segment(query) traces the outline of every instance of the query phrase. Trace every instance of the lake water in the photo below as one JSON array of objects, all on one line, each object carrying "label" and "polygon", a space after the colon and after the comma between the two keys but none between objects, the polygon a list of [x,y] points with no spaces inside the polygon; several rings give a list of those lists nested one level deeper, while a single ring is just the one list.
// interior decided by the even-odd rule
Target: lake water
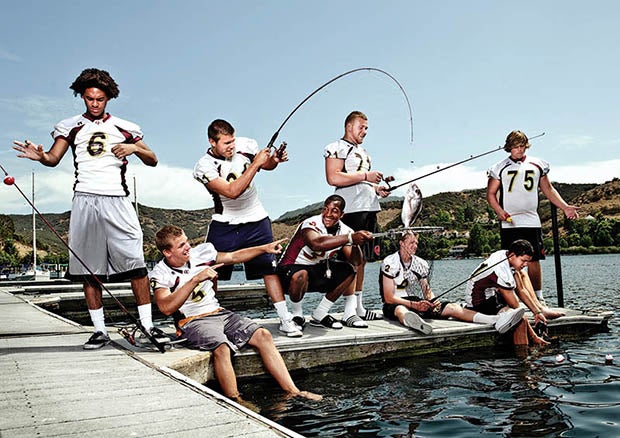
[{"label": "lake water", "polygon": [[[578,309],[607,309],[616,312],[610,323],[610,332],[597,334],[579,340],[563,341],[547,347],[481,349],[386,361],[375,361],[354,365],[342,365],[294,376],[297,386],[325,395],[324,401],[286,400],[271,378],[239,382],[243,396],[260,407],[261,414],[306,436],[352,437],[431,437],[512,436],[543,437],[607,437],[620,435],[620,346],[618,312],[620,308],[617,270],[620,265],[620,255],[598,255],[593,256],[566,256],[562,258],[565,306]],[[433,267],[432,286],[436,295],[467,278],[480,260],[436,260]],[[366,267],[365,302],[372,308],[381,308],[376,284],[379,264],[374,262]],[[553,258],[543,261],[545,296],[550,306],[556,303]],[[310,294],[304,308],[305,313],[310,313],[321,294]],[[445,296],[452,301],[462,300],[464,285]],[[273,311],[256,311],[254,316],[274,316]],[[612,364],[605,364],[606,353],[615,357]],[[559,353],[567,358],[561,363],[555,359]],[[335,305],[334,312],[342,309]]]}]

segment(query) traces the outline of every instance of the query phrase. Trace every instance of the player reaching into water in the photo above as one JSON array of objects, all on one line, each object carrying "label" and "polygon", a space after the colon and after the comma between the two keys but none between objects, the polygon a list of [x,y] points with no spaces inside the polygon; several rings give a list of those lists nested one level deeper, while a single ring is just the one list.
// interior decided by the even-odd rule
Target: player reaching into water
[{"label": "player reaching into water", "polygon": [[[539,203],[538,188],[554,205],[563,210],[568,219],[578,219],[578,207],[567,204],[549,180],[549,162],[525,154],[530,147],[527,136],[522,131],[513,131],[507,136],[504,148],[510,155],[490,168],[488,172],[487,200],[500,221],[501,248],[506,250],[516,239],[524,239],[530,242],[534,250],[532,258],[528,263],[527,272],[537,297],[544,304],[542,288],[542,269],[539,261],[545,258],[542,236],[541,222],[537,211]],[[544,312],[548,318],[561,316],[561,312],[550,311],[545,305]]]}]

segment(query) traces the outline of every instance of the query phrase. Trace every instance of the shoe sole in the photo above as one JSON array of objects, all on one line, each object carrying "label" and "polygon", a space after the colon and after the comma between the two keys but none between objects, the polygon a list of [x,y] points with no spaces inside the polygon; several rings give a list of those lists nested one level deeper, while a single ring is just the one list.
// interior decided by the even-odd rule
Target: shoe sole
[{"label": "shoe sole", "polygon": [[496,327],[496,329],[500,334],[504,334],[517,325],[522,319],[525,313],[525,308],[520,308],[513,312],[511,317],[506,323],[506,324],[500,327]]},{"label": "shoe sole", "polygon": [[295,337],[302,337],[303,335],[303,333],[301,331],[287,332],[280,329],[278,329],[280,333],[292,338]]},{"label": "shoe sole", "polygon": [[420,332],[426,335],[432,334],[432,326],[428,323],[426,323],[423,319],[413,312],[408,312],[404,318],[404,324],[405,326]]},{"label": "shoe sole", "polygon": [[84,344],[83,347],[84,350],[94,350],[99,349],[105,346],[110,343],[110,340],[109,340],[99,344]]}]

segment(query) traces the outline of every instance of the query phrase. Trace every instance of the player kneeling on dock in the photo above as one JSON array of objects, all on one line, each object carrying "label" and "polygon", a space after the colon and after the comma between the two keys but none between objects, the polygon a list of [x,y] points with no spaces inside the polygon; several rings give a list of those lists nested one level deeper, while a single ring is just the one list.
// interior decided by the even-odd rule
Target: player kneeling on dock
[{"label": "player kneeling on dock", "polygon": [[185,234],[181,228],[167,224],[156,233],[156,245],[165,257],[154,268],[149,275],[151,285],[157,305],[164,315],[174,315],[178,334],[186,338],[189,348],[212,351],[215,374],[225,396],[234,399],[241,400],[230,355],[247,344],[257,349],[267,369],[286,393],[319,401],[322,396],[305,391],[300,391],[294,383],[283,360],[274,343],[270,332],[249,319],[221,307],[215,296],[214,286],[217,280],[217,267],[244,262],[264,253],[276,254],[281,252],[281,240],[271,243],[230,252],[217,252],[212,244],[207,242],[191,248]]},{"label": "player kneeling on dock", "polygon": [[[341,329],[344,325],[355,328],[368,328],[367,324],[356,314],[357,302],[355,294],[356,267],[362,263],[363,257],[359,244],[372,239],[372,234],[368,231],[354,231],[341,221],[345,208],[345,201],[340,195],[331,195],[325,201],[320,215],[313,216],[303,221],[298,227],[278,265],[277,272],[284,289],[290,296],[293,319],[302,328],[305,324],[302,308],[302,300],[306,292],[313,291],[325,293],[324,297],[312,314],[311,325],[335,329]],[[342,295],[344,295],[344,311],[341,323],[328,313],[334,303]]]},{"label": "player kneeling on dock", "polygon": [[[499,333],[505,333],[520,322],[524,313],[524,309],[515,309],[504,312],[498,315],[487,315],[466,309],[455,303],[434,301],[428,278],[430,269],[428,263],[423,259],[415,255],[418,244],[418,235],[409,230],[401,235],[399,242],[399,251],[388,256],[383,261],[379,278],[380,293],[384,303],[383,310],[384,316],[392,320],[397,320],[405,326],[427,335],[432,333],[432,326],[422,318],[452,318],[468,322],[493,324]],[[415,295],[415,283],[418,283],[423,295],[423,299]]]}]

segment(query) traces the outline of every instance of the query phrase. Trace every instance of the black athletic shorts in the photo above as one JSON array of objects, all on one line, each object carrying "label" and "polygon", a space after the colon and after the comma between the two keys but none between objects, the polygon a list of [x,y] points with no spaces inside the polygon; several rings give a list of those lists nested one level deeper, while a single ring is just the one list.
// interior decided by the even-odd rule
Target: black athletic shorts
[{"label": "black athletic shorts", "polygon": [[[372,211],[370,212],[357,212],[344,214],[341,221],[355,231],[365,230],[374,233],[378,231],[377,211]],[[366,260],[375,260],[376,258],[374,251],[374,239],[363,243],[361,247],[364,256]]]},{"label": "black athletic shorts", "polygon": [[[316,292],[327,293],[332,291],[338,287],[346,278],[355,273],[352,265],[346,262],[331,258],[328,263],[326,259],[314,265],[291,264],[289,265],[279,265],[276,270],[281,282],[284,292],[288,293],[291,280],[293,275],[297,272],[303,270],[307,270],[309,279],[308,292]],[[326,272],[329,265],[330,278],[327,278]]]}]

